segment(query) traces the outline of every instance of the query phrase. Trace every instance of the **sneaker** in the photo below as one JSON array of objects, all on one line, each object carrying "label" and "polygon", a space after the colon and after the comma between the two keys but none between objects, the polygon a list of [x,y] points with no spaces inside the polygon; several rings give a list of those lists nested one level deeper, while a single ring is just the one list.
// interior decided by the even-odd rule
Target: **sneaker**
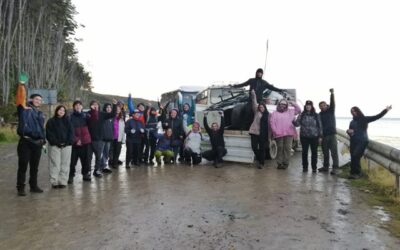
[{"label": "sneaker", "polygon": [[130,165],[126,165],[125,167],[126,169],[130,169],[132,167]]},{"label": "sneaker", "polygon": [[93,173],[93,177],[94,176],[98,178],[102,178],[103,175],[102,174],[99,170],[97,170]]},{"label": "sneaker", "polygon": [[118,165],[122,165],[124,163],[122,161],[118,160]]},{"label": "sneaker", "polygon": [[43,190],[36,186],[37,187],[31,187],[30,192],[35,193],[43,193]]},{"label": "sneaker", "polygon": [[330,173],[332,175],[336,175],[338,172],[336,168],[333,168]]},{"label": "sneaker", "polygon": [[257,160],[256,165],[258,169],[263,169],[263,165],[259,162]]},{"label": "sneaker", "polygon": [[59,187],[59,185],[53,184],[52,185],[53,190],[54,189],[58,189]]},{"label": "sneaker", "polygon": [[58,188],[62,189],[67,187],[65,186],[67,185],[63,185],[62,184],[58,185]]},{"label": "sneaker", "polygon": [[108,168],[104,168],[102,171],[102,173],[106,173],[107,174],[112,173],[112,170]]},{"label": "sneaker", "polygon": [[306,173],[307,171],[308,173],[308,168],[303,168],[302,172]]},{"label": "sneaker", "polygon": [[328,172],[329,170],[329,168],[327,167],[320,167],[322,168],[318,168],[318,172]]},{"label": "sneaker", "polygon": [[317,173],[317,169],[312,169],[312,173]]}]

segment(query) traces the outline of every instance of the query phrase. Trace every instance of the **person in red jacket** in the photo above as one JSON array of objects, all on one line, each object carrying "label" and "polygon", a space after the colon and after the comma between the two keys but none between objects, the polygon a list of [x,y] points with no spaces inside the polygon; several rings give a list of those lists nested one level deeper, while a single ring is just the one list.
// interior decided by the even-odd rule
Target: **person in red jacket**
[{"label": "person in red jacket", "polygon": [[70,117],[74,132],[72,149],[70,167],[69,175],[68,184],[72,184],[75,175],[77,163],[79,159],[82,167],[81,172],[84,181],[91,181],[90,165],[88,156],[89,154],[91,143],[91,138],[88,127],[88,120],[87,114],[82,112],[83,107],[81,101],[78,100],[73,103],[73,112]]}]

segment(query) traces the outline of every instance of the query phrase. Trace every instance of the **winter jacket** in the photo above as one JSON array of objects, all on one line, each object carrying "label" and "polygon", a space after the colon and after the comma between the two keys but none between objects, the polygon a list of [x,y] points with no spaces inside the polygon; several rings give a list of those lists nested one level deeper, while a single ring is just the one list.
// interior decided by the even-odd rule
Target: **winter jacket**
[{"label": "winter jacket", "polygon": [[103,124],[103,141],[109,142],[114,140],[114,119],[112,118],[110,119],[106,119]]},{"label": "winter jacket", "polygon": [[232,86],[236,88],[244,87],[249,85],[250,86],[249,91],[249,102],[251,102],[251,91],[254,89],[257,98],[257,102],[260,103],[262,100],[263,102],[263,91],[267,89],[279,92],[283,92],[283,90],[275,87],[266,81],[261,78],[256,78],[251,78],[247,81],[243,83],[234,85]]},{"label": "winter jacket", "polygon": [[104,124],[106,120],[111,119],[115,116],[116,112],[116,105],[113,105],[112,112],[108,113],[100,111],[90,110],[88,113],[89,117],[88,122],[89,131],[91,136],[92,141],[100,141],[104,139]]},{"label": "winter jacket", "polygon": [[173,133],[172,136],[174,141],[175,140],[180,139],[180,136],[184,136],[184,132],[182,124],[182,120],[177,117],[175,118],[170,118],[166,119],[164,123],[162,125],[164,130],[171,128]]},{"label": "winter jacket", "polygon": [[294,119],[295,121],[295,116],[299,114],[301,111],[300,107],[295,103],[293,103],[295,109],[291,109],[287,108],[284,112],[276,111],[272,112],[270,116],[270,120],[269,122],[272,134],[274,138],[279,138],[287,136],[296,136],[297,133],[294,125],[293,124]]},{"label": "winter jacket", "polygon": [[334,95],[335,94],[331,93],[330,102],[330,104],[326,111],[321,111],[319,114],[322,125],[323,131],[323,135],[326,136],[336,134],[336,127],[335,108],[335,104]]},{"label": "winter jacket", "polygon": [[83,145],[90,144],[91,142],[91,138],[88,127],[87,114],[82,112],[79,113],[75,111],[71,114],[70,119],[74,132],[73,145],[76,145],[78,141],[80,141],[82,146]]},{"label": "winter jacket", "polygon": [[300,136],[302,137],[309,138],[322,137],[322,127],[320,119],[318,115],[319,114],[308,112],[304,112],[298,116],[295,122],[295,126],[300,126]]},{"label": "winter jacket", "polygon": [[258,105],[255,94],[252,93],[252,106],[254,115],[254,119],[251,125],[249,130],[249,134],[258,135],[260,135],[262,139],[263,138],[267,139],[268,131],[268,118],[269,114],[267,108],[262,114],[258,109]]},{"label": "winter jacket", "polygon": [[189,129],[187,125],[187,121],[185,120],[183,120],[183,127],[185,131],[185,135],[184,148],[188,148],[192,150],[192,152],[199,154],[201,153],[201,142],[203,139],[201,132],[194,132],[194,131]]},{"label": "winter jacket", "polygon": [[368,123],[375,121],[383,117],[387,112],[387,110],[385,109],[377,115],[373,116],[357,117],[353,117],[353,119],[350,123],[349,128],[353,130],[353,135],[350,136],[350,141],[353,142],[365,142],[369,140],[367,131],[368,125]]},{"label": "winter jacket", "polygon": [[42,112],[32,105],[32,103],[28,103],[27,108],[25,108],[21,105],[17,107],[19,121],[18,124],[17,132],[20,137],[28,137],[35,140],[45,139],[44,116]]},{"label": "winter jacket", "polygon": [[156,138],[157,130],[157,126],[160,119],[155,115],[150,114],[151,110],[150,108],[147,113],[146,111],[145,114],[145,120],[146,136],[151,136],[154,138]]},{"label": "winter jacket", "polygon": [[72,124],[69,118],[64,116],[63,118],[55,117],[50,118],[47,122],[46,125],[46,138],[51,146],[60,146],[58,147],[72,145],[74,141],[74,137]]},{"label": "winter jacket", "polygon": [[194,100],[195,99],[191,98],[191,105],[188,104],[190,103],[186,103],[183,105],[187,104],[189,106],[189,110],[188,111],[184,111],[183,108],[183,106],[178,109],[180,110],[182,115],[181,114],[181,119],[186,121],[187,126],[191,126],[193,123],[195,119],[194,120],[195,114],[194,115],[195,109],[195,105]]},{"label": "winter jacket", "polygon": [[127,142],[136,143],[141,143],[142,141],[143,136],[145,132],[145,128],[142,122],[142,121],[132,118],[126,122],[125,127],[126,138]]},{"label": "winter jacket", "polygon": [[210,138],[211,145],[213,150],[215,150],[219,147],[225,147],[224,135],[224,127],[225,125],[223,116],[221,116],[221,120],[220,127],[217,131],[212,130],[209,126],[208,123],[207,118],[208,117],[204,116],[203,123],[204,123],[204,127],[206,130]]},{"label": "winter jacket", "polygon": [[167,150],[172,150],[172,137],[168,137],[165,133],[163,134],[156,134],[156,137],[158,140],[156,147],[156,150],[164,151]]},{"label": "winter jacket", "polygon": [[125,136],[125,122],[123,118],[119,119],[116,118],[116,116],[113,120],[113,138],[119,142],[124,142]]}]

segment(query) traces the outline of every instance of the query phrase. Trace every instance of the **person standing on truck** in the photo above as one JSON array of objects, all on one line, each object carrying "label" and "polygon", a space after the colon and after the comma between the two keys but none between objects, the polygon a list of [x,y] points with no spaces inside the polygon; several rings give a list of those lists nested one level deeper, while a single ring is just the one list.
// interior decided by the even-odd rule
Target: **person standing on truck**
[{"label": "person standing on truck", "polygon": [[269,113],[264,103],[264,102],[257,103],[255,92],[253,89],[251,92],[252,101],[252,105],[254,116],[254,118],[249,130],[249,133],[251,137],[251,144],[256,160],[256,166],[260,169],[262,169],[264,165],[265,155],[265,144],[267,140],[268,134],[268,119]]},{"label": "person standing on truck", "polygon": [[254,90],[256,95],[257,103],[259,103],[263,101],[263,92],[267,89],[279,92],[280,93],[284,93],[284,90],[282,89],[277,88],[270,84],[262,78],[263,76],[263,69],[259,68],[260,69],[257,69],[255,78],[251,78],[245,82],[244,83],[232,85],[233,88],[242,88],[240,87],[250,86],[249,91],[249,97],[248,102],[251,106],[252,100],[251,95],[251,91]]},{"label": "person standing on truck", "polygon": [[392,109],[392,106],[390,105],[377,115],[373,116],[365,116],[359,108],[355,106],[351,108],[351,113],[353,118],[349,125],[349,129],[346,131],[350,138],[350,145],[351,165],[351,169],[349,179],[357,179],[361,177],[361,168],[360,161],[368,144],[368,135],[367,131],[369,123],[377,120],[383,117],[386,113]]},{"label": "person standing on truck", "polygon": [[[301,113],[301,109],[297,104],[293,102],[289,102],[285,99],[281,99],[278,103],[277,108],[270,116],[269,122],[273,138],[275,139],[278,148],[276,160],[278,169],[286,169],[289,165],[290,151],[291,153],[293,139],[297,133],[293,123],[295,116]],[[293,109],[289,109],[289,104],[295,108]]]},{"label": "person standing on truck", "polygon": [[302,158],[303,172],[308,172],[308,150],[310,146],[311,152],[311,162],[312,172],[315,173],[317,172],[318,146],[322,139],[322,127],[320,119],[314,108],[313,101],[307,100],[304,107],[304,111],[298,116],[295,122],[295,126],[300,126],[300,139],[302,147]]},{"label": "person standing on truck", "polygon": [[239,88],[247,86],[251,86],[249,88],[249,98],[246,106],[242,109],[241,114],[244,120],[242,124],[242,130],[249,128],[249,127],[253,120],[252,121],[253,117],[254,114],[252,108],[252,102],[251,91],[255,91],[256,99],[257,103],[261,103],[263,100],[263,92],[267,89],[279,92],[280,93],[284,93],[284,90],[282,89],[277,88],[270,84],[262,78],[263,76],[263,69],[259,68],[256,72],[255,78],[251,78],[245,82],[244,83],[232,85],[233,88]]},{"label": "person standing on truck", "polygon": [[328,105],[324,100],[319,103],[320,112],[319,114],[322,125],[322,129],[323,135],[322,140],[323,162],[323,166],[317,170],[320,172],[329,172],[329,162],[330,158],[329,153],[330,153],[333,160],[331,174],[335,175],[339,165],[337,144],[336,129],[335,104],[334,89],[330,89],[330,104]]},{"label": "person standing on truck", "polygon": [[210,128],[208,124],[207,117],[208,111],[204,112],[204,120],[203,118],[204,127],[206,130],[209,136],[212,148],[211,150],[206,150],[208,151],[203,152],[202,157],[209,161],[213,161],[213,164],[215,168],[222,166],[219,164],[223,163],[223,159],[222,159],[227,153],[227,151],[225,147],[224,134],[224,128],[225,124],[224,119],[224,115],[222,111],[217,112],[219,113],[221,117],[220,126],[216,122],[212,123],[211,128]]}]

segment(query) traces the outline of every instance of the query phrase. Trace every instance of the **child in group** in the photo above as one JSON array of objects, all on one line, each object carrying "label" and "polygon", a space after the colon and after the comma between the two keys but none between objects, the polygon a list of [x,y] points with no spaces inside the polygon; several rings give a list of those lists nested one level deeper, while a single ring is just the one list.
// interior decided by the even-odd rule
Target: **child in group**
[{"label": "child in group", "polygon": [[173,160],[174,154],[172,146],[173,134],[173,133],[171,128],[167,128],[164,134],[157,134],[158,141],[157,144],[155,154],[157,164],[160,165],[161,163],[161,157],[162,155],[163,159],[164,164],[168,164],[172,162]]}]

